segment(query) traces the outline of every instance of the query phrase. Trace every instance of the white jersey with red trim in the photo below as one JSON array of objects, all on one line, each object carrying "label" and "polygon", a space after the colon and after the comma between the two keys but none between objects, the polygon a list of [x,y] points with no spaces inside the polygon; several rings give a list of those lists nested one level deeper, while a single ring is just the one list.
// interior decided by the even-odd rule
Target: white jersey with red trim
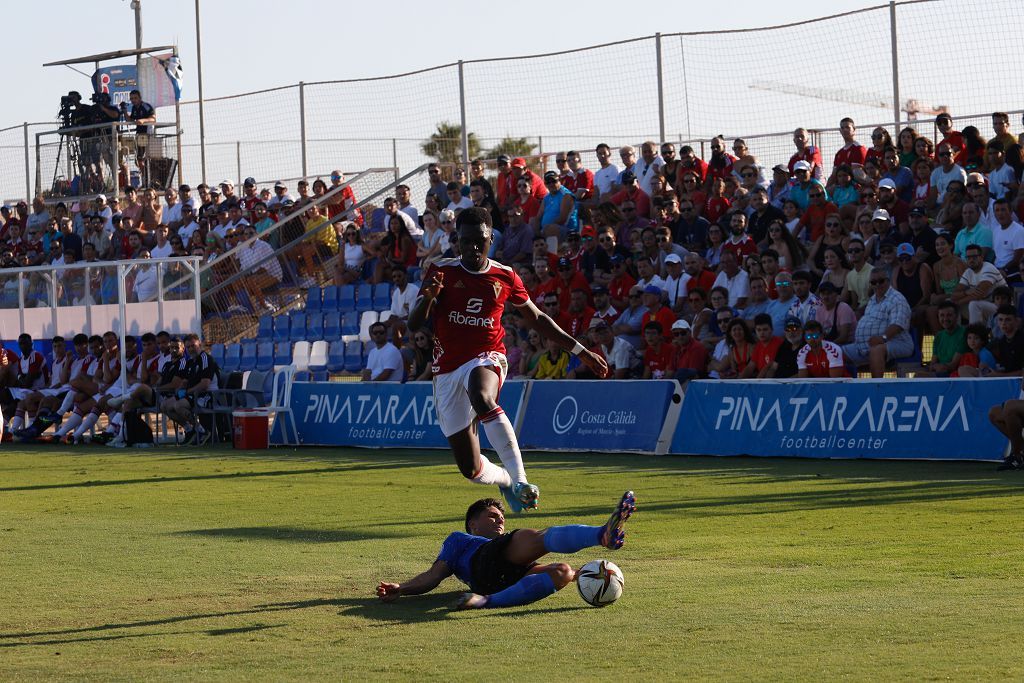
[{"label": "white jersey with red trim", "polygon": [[101,359],[95,356],[90,353],[79,359],[76,359],[72,365],[70,376],[71,380],[83,375],[94,379],[99,367]]},{"label": "white jersey with red trim", "polygon": [[54,358],[50,369],[50,375],[48,387],[54,389],[59,388],[63,386],[62,377],[64,368],[71,362],[71,354],[65,353],[64,357],[59,359]]},{"label": "white jersey with red trim", "polygon": [[[162,356],[158,355],[151,357],[144,365],[140,362],[136,370],[136,377],[140,382],[144,382],[158,372]],[[141,356],[137,357],[141,360]]]},{"label": "white jersey with red trim", "polygon": [[46,363],[45,358],[40,352],[32,350],[29,354],[24,356],[19,359],[18,370],[19,379],[32,374],[39,373],[39,375],[30,388],[35,390],[43,388],[47,385],[45,374],[46,370]]},{"label": "white jersey with red trim", "polygon": [[424,282],[429,282],[436,271],[443,274],[443,287],[434,304],[433,313],[434,340],[433,373],[438,374],[452,372],[471,359],[490,352],[506,353],[503,342],[504,332],[501,320],[506,301],[518,306],[528,303],[529,295],[518,275],[509,267],[488,259],[481,271],[472,271],[466,268],[458,258],[439,260],[432,265],[424,278]]}]

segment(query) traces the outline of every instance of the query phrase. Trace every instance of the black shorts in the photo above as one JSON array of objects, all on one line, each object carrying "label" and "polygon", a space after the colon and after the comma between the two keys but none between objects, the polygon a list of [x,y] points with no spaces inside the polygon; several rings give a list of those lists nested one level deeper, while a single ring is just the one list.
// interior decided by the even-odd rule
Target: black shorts
[{"label": "black shorts", "polygon": [[514,584],[523,578],[534,565],[520,565],[510,562],[504,558],[504,551],[517,531],[511,531],[488,542],[477,549],[470,561],[471,575],[471,582],[470,587],[473,592],[482,595],[489,595],[500,591]]}]

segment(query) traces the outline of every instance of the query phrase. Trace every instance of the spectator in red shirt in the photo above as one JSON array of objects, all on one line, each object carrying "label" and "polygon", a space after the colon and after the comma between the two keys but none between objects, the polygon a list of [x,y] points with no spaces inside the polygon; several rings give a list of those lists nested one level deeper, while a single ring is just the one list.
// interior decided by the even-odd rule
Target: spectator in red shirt
[{"label": "spectator in red shirt", "polygon": [[650,200],[647,194],[638,186],[636,177],[633,171],[628,170],[621,173],[622,189],[611,196],[610,201],[614,204],[620,206],[629,201],[635,206],[636,214],[645,218],[650,215]]},{"label": "spectator in red shirt", "polygon": [[557,275],[555,279],[555,284],[551,286],[551,290],[558,296],[561,311],[568,310],[570,302],[572,291],[576,289],[583,289],[589,300],[590,292],[590,287],[584,275],[576,269],[571,260],[563,257],[558,259],[557,266]]},{"label": "spectator in red shirt", "polygon": [[[941,113],[936,117],[935,122],[936,127],[943,137],[939,144],[946,144],[953,151],[954,155],[960,155],[966,148],[962,134],[953,128],[953,122],[950,114],[946,113]],[[957,156],[954,163],[961,163],[963,159]]]},{"label": "spectator in red shirt", "polygon": [[541,200],[533,194],[529,179],[522,178],[516,181],[516,187],[517,195],[513,205],[521,210],[523,221],[532,227],[535,232],[538,230],[538,224],[541,213]]},{"label": "spectator in red shirt", "polygon": [[703,217],[712,224],[716,223],[729,209],[731,205],[730,200],[725,196],[726,186],[725,179],[716,177],[711,179],[709,175],[710,192],[704,204]]},{"label": "spectator in red shirt", "polygon": [[543,303],[543,311],[550,317],[564,330],[568,329],[568,315],[561,307],[558,296],[555,292],[548,292],[544,294]]},{"label": "spectator in red shirt", "polygon": [[641,329],[646,332],[648,322],[658,321],[663,338],[666,343],[671,343],[671,327],[676,318],[671,309],[663,305],[662,301],[664,293],[662,289],[656,285],[648,285],[643,289],[642,304],[648,309],[641,320]]},{"label": "spectator in red shirt", "polygon": [[629,304],[628,298],[630,290],[635,286],[636,282],[628,270],[626,260],[621,254],[616,254],[611,258],[612,276],[608,286],[608,289],[612,304],[619,310],[624,310]]},{"label": "spectator in red shirt", "polygon": [[820,181],[823,179],[823,167],[820,149],[810,144],[808,133],[805,128],[797,128],[794,132],[793,137],[793,141],[797,151],[791,157],[788,164],[789,175],[792,176],[794,171],[794,165],[799,161],[806,161],[811,167],[811,177]]},{"label": "spectator in red shirt", "polygon": [[723,254],[727,252],[735,255],[737,263],[742,263],[747,256],[759,253],[756,242],[746,233],[747,219],[744,213],[737,211],[729,217],[730,237],[723,245],[722,250]]},{"label": "spectator in red shirt", "polygon": [[833,170],[826,185],[831,187],[835,182],[836,169],[845,163],[854,168],[864,165],[867,155],[867,149],[856,140],[856,127],[852,118],[846,117],[841,119],[839,129],[844,141],[844,146],[834,155]]},{"label": "spectator in red shirt", "polygon": [[666,341],[665,330],[660,322],[655,320],[647,321],[646,315],[642,326],[644,339],[646,346],[643,357],[643,379],[663,379],[669,376],[673,367],[674,353],[674,348],[670,341]]},{"label": "spectator in red shirt", "polygon": [[686,320],[678,320],[672,324],[672,339],[673,353],[672,368],[675,378],[682,383],[702,377],[706,374],[708,358],[707,348],[693,337],[691,326]]},{"label": "spectator in red shirt", "polygon": [[497,161],[498,173],[495,185],[495,189],[499,208],[506,210],[513,205],[518,197],[516,190],[516,180],[512,173],[510,164],[511,160],[507,154],[498,155]]},{"label": "spectator in red shirt", "polygon": [[[724,180],[732,176],[734,163],[738,160],[734,156],[725,151],[726,147],[726,143],[724,137],[720,135],[711,140],[710,145],[712,155],[710,160],[707,165],[707,170],[704,182],[706,191],[710,192],[712,181],[716,179]],[[714,222],[709,216],[708,221]]]},{"label": "spectator in red shirt", "polygon": [[683,259],[684,271],[691,277],[687,282],[687,293],[691,292],[695,288],[699,288],[708,293],[714,285],[717,276],[714,272],[704,267],[704,261],[697,253],[689,252]]},{"label": "spectator in red shirt", "polygon": [[[587,303],[592,290],[586,289],[573,289],[570,295],[570,302],[563,321],[559,322],[563,330],[578,340],[589,328],[590,322],[596,311]],[[561,322],[566,324],[562,326]]]},{"label": "spectator in red shirt", "polygon": [[817,241],[825,232],[825,224],[827,216],[838,212],[838,208],[833,202],[827,201],[826,189],[815,183],[811,185],[808,195],[809,203],[800,220],[802,228],[798,229],[797,234],[802,230],[806,230],[811,242]]},{"label": "spectator in red shirt", "polygon": [[740,375],[744,378],[755,377],[759,379],[765,378],[768,374],[770,367],[775,360],[777,352],[783,341],[781,337],[773,336],[773,321],[771,316],[765,312],[754,317],[754,331],[756,340],[750,362]]},{"label": "spectator in red shirt", "polygon": [[698,185],[702,185],[707,175],[708,165],[704,160],[697,156],[693,148],[689,145],[685,145],[679,149],[679,163],[676,169],[675,181],[674,185],[677,189],[683,186],[683,177],[687,171],[691,171],[695,173]]},{"label": "spectator in red shirt", "polygon": [[798,372],[796,377],[803,378],[830,378],[846,377],[847,373],[843,361],[843,352],[839,346],[823,339],[823,327],[817,320],[810,320],[804,324],[804,338],[807,344],[798,352],[797,359]]},{"label": "spectator in red shirt", "polygon": [[530,185],[531,193],[538,201],[547,195],[547,190],[542,179],[527,168],[526,160],[521,157],[517,157],[511,160],[511,169],[513,176],[517,182],[525,178]]},{"label": "spectator in red shirt", "polygon": [[580,155],[578,151],[569,151],[566,156],[570,175],[563,183],[574,195],[578,200],[585,201],[593,198],[594,192],[594,176],[593,172],[583,167]]}]

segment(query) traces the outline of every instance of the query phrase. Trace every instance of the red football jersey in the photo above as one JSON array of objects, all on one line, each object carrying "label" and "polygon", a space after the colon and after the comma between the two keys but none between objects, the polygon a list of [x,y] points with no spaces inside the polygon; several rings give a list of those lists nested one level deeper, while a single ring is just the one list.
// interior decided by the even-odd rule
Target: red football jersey
[{"label": "red football jersey", "polygon": [[452,372],[468,361],[485,353],[496,352],[505,353],[504,332],[501,321],[506,301],[520,307],[529,301],[529,295],[518,275],[509,267],[488,258],[482,271],[476,272],[466,269],[458,258],[440,260],[431,265],[423,281],[430,282],[435,271],[443,274],[443,288],[435,301],[433,310],[434,334],[433,373],[438,374]]}]

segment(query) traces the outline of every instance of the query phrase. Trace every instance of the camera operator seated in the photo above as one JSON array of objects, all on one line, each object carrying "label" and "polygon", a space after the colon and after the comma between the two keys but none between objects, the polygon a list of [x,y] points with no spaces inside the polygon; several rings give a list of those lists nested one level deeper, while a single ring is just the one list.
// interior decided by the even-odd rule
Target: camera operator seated
[{"label": "camera operator seated", "polygon": [[131,105],[130,110],[126,112],[126,119],[136,123],[136,138],[137,146],[136,157],[139,162],[145,157],[146,149],[148,142],[148,136],[153,133],[156,120],[155,110],[152,105],[142,100],[140,91],[136,89],[131,91],[129,96]]}]

